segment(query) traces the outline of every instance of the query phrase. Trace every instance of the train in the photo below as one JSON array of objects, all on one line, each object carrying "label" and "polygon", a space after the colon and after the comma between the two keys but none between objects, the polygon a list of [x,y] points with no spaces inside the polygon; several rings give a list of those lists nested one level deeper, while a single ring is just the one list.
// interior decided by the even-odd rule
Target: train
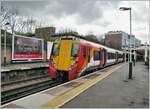
[{"label": "train", "polygon": [[121,51],[114,49],[110,48],[106,46],[83,39],[71,37],[63,37],[58,40],[54,40],[52,50],[49,61],[49,65],[50,75],[51,79],[59,79],[63,81],[69,81],[92,72],[93,71],[99,69],[101,69],[108,66],[119,63],[124,61],[124,56],[125,58],[123,51]]}]

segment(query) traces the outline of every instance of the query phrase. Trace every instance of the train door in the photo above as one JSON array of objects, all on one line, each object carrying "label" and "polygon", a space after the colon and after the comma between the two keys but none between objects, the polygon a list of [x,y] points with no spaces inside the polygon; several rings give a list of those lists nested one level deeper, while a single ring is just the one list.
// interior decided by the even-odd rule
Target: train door
[{"label": "train door", "polygon": [[78,69],[82,70],[85,69],[86,69],[88,63],[88,59],[87,56],[88,58],[87,54],[88,52],[87,51],[87,47],[84,45],[82,45],[81,48],[81,56],[79,58]]},{"label": "train door", "polygon": [[90,63],[90,47],[87,47],[87,68],[91,66]]},{"label": "train door", "polygon": [[88,64],[90,61],[90,47],[88,47]]},{"label": "train door", "polygon": [[104,62],[103,66],[105,66],[107,63],[107,50],[105,49],[103,49],[103,53],[104,57],[103,60],[104,58]]},{"label": "train door", "polygon": [[100,66],[103,67],[104,61],[104,53],[102,52],[104,52],[103,48],[100,48]]}]

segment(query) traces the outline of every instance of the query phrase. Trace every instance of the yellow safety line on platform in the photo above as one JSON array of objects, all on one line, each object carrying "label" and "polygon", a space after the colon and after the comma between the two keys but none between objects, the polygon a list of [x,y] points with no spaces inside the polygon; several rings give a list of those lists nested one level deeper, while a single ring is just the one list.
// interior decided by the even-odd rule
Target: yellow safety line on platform
[{"label": "yellow safety line on platform", "polygon": [[102,80],[111,74],[115,71],[122,67],[124,64],[123,65],[119,65],[119,66],[115,68],[110,71],[104,73],[94,79],[86,81],[86,82],[78,87],[75,88],[70,91],[69,91],[66,93],[62,95],[57,97],[50,101],[40,106],[40,107],[45,108],[56,108],[60,107],[71,100],[72,99],[74,98],[84,91],[92,86],[98,82]]}]

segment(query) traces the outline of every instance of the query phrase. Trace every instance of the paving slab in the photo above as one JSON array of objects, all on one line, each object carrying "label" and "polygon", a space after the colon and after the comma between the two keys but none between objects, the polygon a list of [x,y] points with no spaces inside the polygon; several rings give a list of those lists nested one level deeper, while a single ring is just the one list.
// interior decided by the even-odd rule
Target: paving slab
[{"label": "paving slab", "polygon": [[144,62],[137,62],[136,65],[133,70],[133,78],[134,79],[130,80],[127,78],[128,72],[128,64],[124,65],[126,66],[118,70],[110,76],[103,80],[99,82],[93,86],[89,89],[82,93],[78,96],[61,107],[64,108],[148,108],[149,106],[149,73],[147,68],[144,64]]}]

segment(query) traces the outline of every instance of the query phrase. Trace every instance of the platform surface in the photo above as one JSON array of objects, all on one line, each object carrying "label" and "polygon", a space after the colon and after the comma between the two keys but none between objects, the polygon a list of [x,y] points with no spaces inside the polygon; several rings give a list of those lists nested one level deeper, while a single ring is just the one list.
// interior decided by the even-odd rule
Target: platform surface
[{"label": "platform surface", "polygon": [[[144,64],[144,62],[137,62],[135,67],[134,68],[133,76],[133,80],[130,80],[126,79],[126,76],[128,76],[128,64],[124,67],[118,70],[110,76],[105,79],[104,80],[99,82],[69,102],[62,106],[62,108],[148,108],[149,106],[149,75],[147,67]],[[126,80],[128,81],[123,81]]]}]

